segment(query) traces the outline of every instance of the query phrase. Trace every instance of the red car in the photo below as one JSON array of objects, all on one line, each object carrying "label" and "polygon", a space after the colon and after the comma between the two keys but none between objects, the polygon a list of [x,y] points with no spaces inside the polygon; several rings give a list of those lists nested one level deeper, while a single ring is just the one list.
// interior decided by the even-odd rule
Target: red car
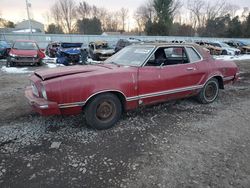
[{"label": "red car", "polygon": [[9,56],[7,58],[7,66],[10,67],[16,65],[22,65],[26,64],[39,66],[42,62],[42,60],[45,56],[45,54],[39,48],[35,41],[27,40],[17,40],[19,41],[15,41],[11,48],[9,52]]},{"label": "red car", "polygon": [[214,101],[218,95],[219,89],[224,89],[224,85],[236,81],[238,77],[239,71],[235,63],[216,60],[212,58],[208,52],[198,45],[192,44],[142,44],[140,45],[132,45],[123,49],[103,63],[83,66],[63,67],[46,70],[38,70],[30,78],[32,85],[26,89],[26,96],[35,111],[43,115],[78,114],[84,111],[87,123],[97,129],[107,129],[114,125],[119,119],[123,111],[134,109],[142,105],[148,105],[170,100],[194,96],[202,103],[206,104]]}]

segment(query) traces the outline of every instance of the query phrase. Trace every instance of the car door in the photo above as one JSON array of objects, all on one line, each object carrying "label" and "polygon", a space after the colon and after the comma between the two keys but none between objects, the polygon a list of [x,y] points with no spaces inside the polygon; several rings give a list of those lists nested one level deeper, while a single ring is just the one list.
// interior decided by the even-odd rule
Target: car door
[{"label": "car door", "polygon": [[[139,94],[140,102],[147,104],[164,101],[166,100],[184,97],[190,95],[197,89],[203,87],[198,84],[201,79],[203,75],[197,68],[197,62],[202,61],[202,57],[192,48],[187,50],[184,46],[179,46],[174,47],[164,47],[165,57],[166,59],[163,64],[158,65],[154,67],[148,66],[142,67],[139,73]],[[187,53],[188,50],[190,54]]]}]

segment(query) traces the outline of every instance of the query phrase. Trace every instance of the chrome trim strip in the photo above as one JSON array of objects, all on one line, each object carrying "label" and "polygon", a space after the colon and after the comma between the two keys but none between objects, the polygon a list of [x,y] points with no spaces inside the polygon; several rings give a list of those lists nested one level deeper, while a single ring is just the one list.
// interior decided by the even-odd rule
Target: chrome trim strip
[{"label": "chrome trim strip", "polygon": [[84,106],[85,102],[84,100],[84,102],[80,102],[70,103],[60,104],[58,105],[60,109],[61,107],[61,109],[73,107]]},{"label": "chrome trim strip", "polygon": [[[203,85],[199,85],[197,86],[193,86],[182,88],[170,90],[162,91],[160,92],[150,93],[142,95],[130,97],[126,97],[126,101],[129,102],[141,99],[147,98],[160,96],[164,95],[177,93],[182,92],[193,90],[200,89],[204,86]],[[80,102],[70,103],[60,104],[58,105],[61,109],[73,107],[84,106],[86,104],[87,100],[86,101]],[[102,92],[99,92],[96,94],[100,93]],[[88,99],[91,98],[90,96]],[[104,92],[106,92],[105,90]],[[93,94],[92,96],[94,96]]]},{"label": "chrome trim strip", "polygon": [[126,98],[127,102],[132,101],[140,99],[155,97],[165,95],[177,93],[188,91],[199,89],[200,89],[204,86],[203,85],[199,85],[197,86],[193,86],[182,88],[177,89],[169,90],[158,92],[145,94],[137,96],[131,97]]}]

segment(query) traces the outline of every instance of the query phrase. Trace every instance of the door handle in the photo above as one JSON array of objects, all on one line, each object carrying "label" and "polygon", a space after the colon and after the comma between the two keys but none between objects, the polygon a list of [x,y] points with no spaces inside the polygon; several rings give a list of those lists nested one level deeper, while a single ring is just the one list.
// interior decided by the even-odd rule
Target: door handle
[{"label": "door handle", "polygon": [[196,70],[196,68],[192,67],[188,67],[187,70],[189,71]]}]

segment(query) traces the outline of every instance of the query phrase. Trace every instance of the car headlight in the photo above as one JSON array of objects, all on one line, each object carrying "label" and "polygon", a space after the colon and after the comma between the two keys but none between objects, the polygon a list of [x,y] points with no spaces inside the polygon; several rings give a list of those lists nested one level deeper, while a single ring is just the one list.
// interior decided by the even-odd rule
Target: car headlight
[{"label": "car headlight", "polygon": [[14,57],[18,56],[17,55],[10,53],[9,52],[9,56]]},{"label": "car headlight", "polygon": [[34,83],[31,83],[32,90],[34,95],[38,97],[39,97],[38,89],[37,88]]},{"label": "car headlight", "polygon": [[47,94],[45,89],[43,85],[41,88],[41,91],[43,98],[47,100],[48,98],[47,99]]}]

